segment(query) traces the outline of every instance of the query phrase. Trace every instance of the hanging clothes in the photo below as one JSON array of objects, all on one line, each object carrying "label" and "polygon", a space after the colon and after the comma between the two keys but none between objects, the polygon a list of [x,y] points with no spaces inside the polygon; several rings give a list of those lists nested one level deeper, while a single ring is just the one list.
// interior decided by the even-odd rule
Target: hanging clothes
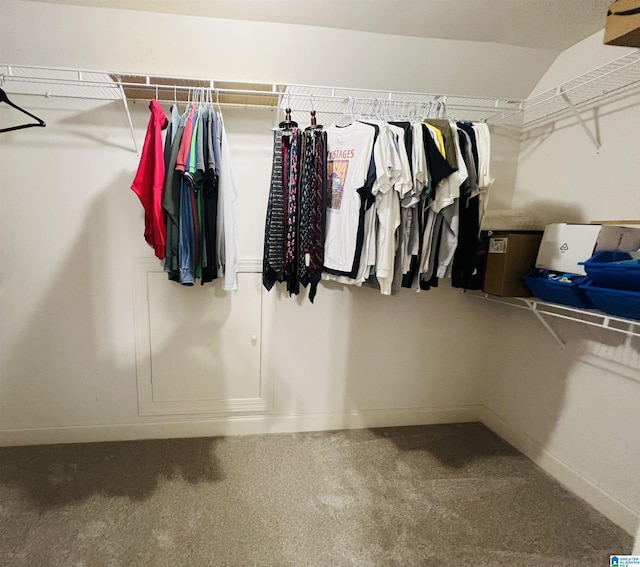
[{"label": "hanging clothes", "polygon": [[167,132],[165,140],[165,156],[169,155],[165,170],[165,179],[162,198],[162,204],[165,214],[167,232],[165,265],[164,269],[168,274],[170,280],[179,281],[179,265],[178,260],[180,192],[181,176],[176,171],[176,163],[185,125],[190,109],[180,116],[175,104],[172,108],[171,133]]},{"label": "hanging clothes", "polygon": [[149,120],[139,166],[131,188],[141,201],[145,215],[145,224],[144,237],[148,244],[152,247],[157,258],[161,259],[165,258],[166,234],[166,226],[162,206],[162,194],[165,176],[165,158],[162,141],[162,132],[168,125],[168,121],[159,103],[155,99],[150,101],[149,107],[151,115]]},{"label": "hanging clothes", "polygon": [[267,208],[264,239],[262,279],[265,289],[270,290],[276,282],[284,281],[283,277],[285,220],[284,192],[283,187],[284,180],[283,169],[283,131],[278,129],[274,131],[273,156],[272,161],[271,180]]},{"label": "hanging clothes", "polygon": [[217,117],[216,139],[218,144],[219,166],[219,185],[217,210],[218,214],[217,234],[218,264],[218,277],[222,277],[222,289],[229,291],[237,289],[237,275],[239,264],[239,246],[236,228],[235,203],[238,195],[233,172],[231,154],[223,119],[221,112]]},{"label": "hanging clothes", "polygon": [[412,174],[406,140],[407,132],[411,132],[410,124],[406,122],[406,126],[390,124],[389,129],[393,136],[393,153],[398,159],[398,166],[394,177],[392,190],[382,194],[376,203],[378,225],[375,267],[375,277],[383,295],[390,295],[392,291],[396,262],[396,253],[398,246],[398,230],[402,222],[401,209],[401,201],[411,193],[413,186]]},{"label": "hanging clothes", "polygon": [[[150,107],[153,113],[148,130],[147,138],[154,141],[154,152],[145,151],[133,186],[138,188],[141,174],[149,170],[149,163],[154,163],[156,180],[162,172],[161,188],[155,191],[165,229],[163,243],[164,252],[157,257],[165,259],[164,268],[170,280],[192,287],[199,278],[202,284],[221,278],[223,290],[237,289],[238,247],[235,229],[235,201],[237,193],[232,170],[231,159],[221,114],[210,104],[189,104],[181,116],[175,104],[171,110],[171,122],[168,121],[157,101],[152,101]],[[157,124],[167,128],[163,149]],[[145,142],[145,149],[153,147]],[[161,168],[156,164],[161,157]]]},{"label": "hanging clothes", "polygon": [[299,256],[298,260],[299,272],[299,282],[304,287],[310,286],[309,299],[313,303],[321,277],[324,260],[325,227],[326,213],[327,181],[327,133],[321,130],[315,129],[303,132],[303,145],[299,204],[300,208],[299,223]]},{"label": "hanging clothes", "polygon": [[218,260],[217,227],[219,192],[219,176],[216,172],[216,163],[214,147],[214,140],[216,136],[215,126],[217,122],[216,112],[209,107],[204,118],[204,161],[203,165],[204,171],[202,175],[201,186],[204,230],[204,245],[202,275],[201,284],[203,285],[218,278]]},{"label": "hanging clothes", "polygon": [[273,163],[269,198],[265,228],[263,267],[263,284],[268,291],[277,282],[285,282],[290,295],[299,294],[300,262],[299,253],[300,249],[299,236],[299,184],[301,180],[299,169],[300,154],[305,151],[300,128],[294,127],[289,130],[277,129],[274,134]]},{"label": "hanging clothes", "polygon": [[[410,235],[410,245],[411,259],[410,268],[403,279],[402,286],[406,288],[413,288],[419,280],[428,279],[424,274],[430,274],[429,266],[434,262],[437,254],[433,253],[432,247],[439,241],[439,233],[441,226],[441,220],[435,223],[437,214],[448,203],[442,196],[449,178],[456,170],[446,158],[445,137],[438,128],[429,123],[422,123],[422,139],[428,176],[427,185],[420,195],[420,199],[415,207],[415,212]],[[429,275],[428,280],[434,276]]]},{"label": "hanging clothes", "polygon": [[265,289],[270,290],[276,282],[285,282],[290,295],[298,295],[301,286],[310,286],[309,300],[314,301],[321,276],[324,260],[327,190],[327,133],[319,129],[301,130],[295,126],[290,129],[275,129],[274,137],[272,171],[265,225],[262,279]]},{"label": "hanging clothes", "polygon": [[375,200],[374,185],[376,180],[374,146],[378,133],[377,127],[355,121],[346,126],[333,125],[327,128],[328,164],[328,197],[324,267],[324,278],[329,279],[328,275],[357,278],[365,239],[365,214]]},{"label": "hanging clothes", "polygon": [[479,202],[477,168],[475,157],[477,153],[477,147],[474,152],[473,140],[469,132],[472,128],[465,127],[465,123],[458,123],[458,135],[469,174],[467,182],[461,189],[460,204],[460,219],[458,244],[454,257],[452,269],[452,286],[468,289],[474,289],[476,285],[473,277],[477,272],[477,255],[479,235]]},{"label": "hanging clothes", "polygon": [[[379,118],[348,118],[326,128],[326,170],[323,176],[326,195],[325,217],[316,216],[325,231],[321,278],[345,284],[378,288],[383,295],[396,294],[401,287],[426,290],[438,286],[441,279],[452,279],[452,285],[466,285],[477,272],[475,252],[481,215],[481,170],[487,185],[492,181],[488,171],[488,129],[484,124],[460,123],[440,118],[420,121],[396,120],[388,123]],[[277,281],[285,281],[290,294],[298,293],[300,283],[305,287],[310,280],[312,262],[309,245],[312,207],[310,197],[324,195],[320,186],[311,188],[314,152],[319,140],[295,132],[277,130],[274,134],[274,153],[265,229],[263,269],[263,285],[270,290]]]},{"label": "hanging clothes", "polygon": [[285,138],[284,150],[285,176],[285,237],[283,275],[289,293],[297,295],[299,291],[298,268],[298,182],[298,164],[300,156],[301,134],[299,128],[293,128],[291,134]]},{"label": "hanging clothes", "polygon": [[481,226],[485,214],[488,203],[488,190],[495,180],[491,177],[490,170],[490,161],[491,147],[489,127],[486,123],[473,123],[473,129],[475,130],[478,150],[478,182],[480,194],[479,213],[479,222]]}]

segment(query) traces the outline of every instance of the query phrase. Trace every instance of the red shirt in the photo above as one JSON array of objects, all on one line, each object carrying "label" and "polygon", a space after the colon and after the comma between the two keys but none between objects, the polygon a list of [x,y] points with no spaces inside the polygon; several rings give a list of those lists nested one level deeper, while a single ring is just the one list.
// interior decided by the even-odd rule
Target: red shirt
[{"label": "red shirt", "polygon": [[179,150],[177,157],[175,170],[184,172],[186,170],[186,166],[189,160],[189,155],[194,125],[194,106],[189,111],[188,117],[185,125]]},{"label": "red shirt", "polygon": [[151,113],[139,166],[131,188],[138,196],[143,206],[145,213],[145,229],[144,236],[149,245],[154,248],[156,257],[162,260],[165,256],[166,234],[166,227],[162,203],[162,197],[165,173],[162,135],[161,131],[167,127],[168,121],[159,103],[155,99],[150,102],[149,106]]}]

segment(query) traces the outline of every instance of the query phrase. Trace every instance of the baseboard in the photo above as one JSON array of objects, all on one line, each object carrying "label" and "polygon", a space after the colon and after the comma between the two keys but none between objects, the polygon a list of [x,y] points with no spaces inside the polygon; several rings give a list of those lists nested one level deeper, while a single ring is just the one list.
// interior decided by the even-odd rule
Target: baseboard
[{"label": "baseboard", "polygon": [[12,429],[0,430],[0,446],[8,446],[152,439],[219,436],[333,430],[468,422],[477,421],[479,405],[435,408],[403,408],[364,410],[345,412],[324,412],[299,414],[247,416],[228,416],[210,419],[162,421],[147,421],[135,423],[107,425],[85,425],[45,428]]},{"label": "baseboard", "polygon": [[485,406],[479,406],[478,419],[495,433],[515,447],[541,468],[612,521],[630,534],[635,536],[640,523],[640,514],[629,507],[589,479],[589,478],[549,452],[540,444],[525,433],[515,428],[498,415]]}]

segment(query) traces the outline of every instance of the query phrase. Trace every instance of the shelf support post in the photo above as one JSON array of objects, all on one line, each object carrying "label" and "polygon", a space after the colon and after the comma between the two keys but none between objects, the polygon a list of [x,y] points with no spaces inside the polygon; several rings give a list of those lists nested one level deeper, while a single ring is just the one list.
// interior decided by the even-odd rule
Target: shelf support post
[{"label": "shelf support post", "polygon": [[592,142],[596,148],[596,150],[599,150],[601,145],[600,142],[594,133],[590,130],[585,121],[578,111],[573,103],[569,98],[567,94],[563,91],[562,87],[558,87],[557,92],[562,98],[565,102],[565,103],[586,133],[589,138]]},{"label": "shelf support post", "polygon": [[278,91],[278,100],[275,114],[273,130],[277,129],[280,121],[280,111],[282,103],[282,91]]},{"label": "shelf support post", "polygon": [[565,343],[559,336],[539,311],[537,310],[537,302],[525,299],[524,300],[525,303],[540,322],[543,326],[555,340],[559,345],[561,349],[564,349]]},{"label": "shelf support post", "polygon": [[[139,158],[140,153],[139,152],[138,145],[135,136],[135,132],[133,126],[130,112],[126,95],[123,88],[120,77],[118,77],[118,85],[124,107],[126,113],[131,134],[136,154]],[[147,80],[149,79],[147,76]]]}]

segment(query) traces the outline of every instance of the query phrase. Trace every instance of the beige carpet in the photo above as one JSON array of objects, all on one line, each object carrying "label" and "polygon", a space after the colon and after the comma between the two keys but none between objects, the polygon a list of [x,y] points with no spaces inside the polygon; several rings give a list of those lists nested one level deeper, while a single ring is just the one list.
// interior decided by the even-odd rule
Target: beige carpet
[{"label": "beige carpet", "polygon": [[577,567],[609,565],[608,555],[630,553],[633,539],[539,470],[533,463],[478,423],[300,434],[49,446],[0,449],[0,563],[1,567],[199,566],[232,567],[255,566],[464,566]]}]

